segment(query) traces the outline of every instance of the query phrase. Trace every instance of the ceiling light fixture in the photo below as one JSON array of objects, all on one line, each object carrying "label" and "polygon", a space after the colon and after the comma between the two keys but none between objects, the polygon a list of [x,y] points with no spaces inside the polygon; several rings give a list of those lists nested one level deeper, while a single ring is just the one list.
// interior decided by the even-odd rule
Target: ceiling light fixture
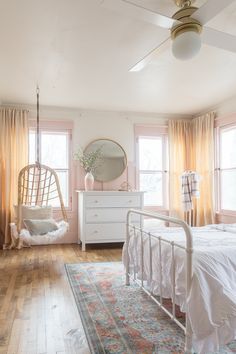
[{"label": "ceiling light fixture", "polygon": [[[102,0],[103,6],[113,11],[119,11],[125,16],[131,17],[140,21],[140,20],[162,28],[170,30],[171,36],[166,37],[165,39],[130,67],[129,71],[140,71],[150,62],[154,59],[162,52],[168,49],[172,38],[172,52],[175,57],[182,60],[187,60],[192,58],[197,55],[201,47],[201,43],[234,53],[236,53],[236,36],[207,27],[207,23],[213,18],[219,14],[225,9],[236,1],[236,0],[205,0],[203,5],[199,8],[193,6],[195,0],[172,0],[180,9],[171,17],[152,11],[136,4],[137,0]],[[204,29],[202,34],[202,29]]]},{"label": "ceiling light fixture", "polygon": [[200,22],[190,16],[196,11],[195,7],[191,6],[191,1],[187,0],[175,0],[176,4],[182,8],[173,15],[173,19],[180,21],[175,25],[171,28],[172,48],[172,52],[174,56],[178,59],[183,60],[188,60],[192,58],[197,55],[200,50],[201,46],[201,39],[200,35],[202,30],[202,26]]}]

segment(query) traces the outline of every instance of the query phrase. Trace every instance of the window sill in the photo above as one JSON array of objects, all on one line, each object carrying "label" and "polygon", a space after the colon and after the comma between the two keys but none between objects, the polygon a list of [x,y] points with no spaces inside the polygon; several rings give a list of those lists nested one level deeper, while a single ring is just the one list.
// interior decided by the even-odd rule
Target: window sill
[{"label": "window sill", "polygon": [[147,206],[147,205],[145,206],[144,204],[144,210],[151,211],[155,212],[164,213],[167,215],[169,214],[169,210],[163,207],[157,206],[149,206],[151,205]]},{"label": "window sill", "polygon": [[224,210],[216,212],[216,216],[223,216],[236,217],[236,211],[229,211]]},{"label": "window sill", "polygon": [[[75,211],[74,210],[65,208],[65,211],[68,217],[69,218],[71,218],[75,216],[73,215],[77,212]],[[55,209],[54,207],[53,212],[53,214],[57,216],[60,215],[61,215],[61,211],[59,207],[59,209]]]},{"label": "window sill", "polygon": [[219,223],[227,223],[225,224],[235,223],[236,221],[236,213],[230,212],[231,213],[227,212],[217,212],[215,215],[216,222]]}]

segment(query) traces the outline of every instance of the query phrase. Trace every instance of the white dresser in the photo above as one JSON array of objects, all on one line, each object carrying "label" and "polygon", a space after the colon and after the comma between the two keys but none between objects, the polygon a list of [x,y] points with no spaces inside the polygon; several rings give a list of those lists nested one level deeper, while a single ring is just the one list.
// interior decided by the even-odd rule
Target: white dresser
[{"label": "white dresser", "polygon": [[[132,208],[139,209],[143,209],[143,192],[136,191],[132,192],[108,191],[77,191],[79,200],[78,204],[79,206],[78,214],[79,220],[78,220],[80,240],[82,243],[82,250],[85,252],[86,244],[97,243],[106,243],[121,242],[125,241],[126,233],[126,217],[128,210]],[[139,215],[134,215],[132,221],[136,224],[141,224],[142,221]]]}]

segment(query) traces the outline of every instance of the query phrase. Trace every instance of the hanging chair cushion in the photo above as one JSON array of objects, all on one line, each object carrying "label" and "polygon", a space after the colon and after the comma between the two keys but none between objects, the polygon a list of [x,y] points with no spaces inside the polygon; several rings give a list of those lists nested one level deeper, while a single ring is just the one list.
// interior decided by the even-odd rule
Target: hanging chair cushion
[{"label": "hanging chair cushion", "polygon": [[32,235],[41,235],[46,234],[49,232],[55,231],[58,230],[58,226],[56,222],[52,219],[46,219],[40,220],[24,219],[23,221],[26,228],[30,233]]},{"label": "hanging chair cushion", "polygon": [[47,234],[41,235],[31,235],[30,232],[26,229],[22,229],[20,232],[19,236],[22,241],[29,245],[43,245],[57,243],[59,239],[63,237],[67,232],[69,228],[69,227],[68,223],[62,220],[63,221],[57,222],[58,229],[54,231],[48,232]]}]

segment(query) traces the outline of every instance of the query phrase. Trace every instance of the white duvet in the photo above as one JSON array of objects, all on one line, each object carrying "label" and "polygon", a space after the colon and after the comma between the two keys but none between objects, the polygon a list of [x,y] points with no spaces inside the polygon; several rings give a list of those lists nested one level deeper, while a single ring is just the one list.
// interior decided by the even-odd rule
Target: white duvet
[{"label": "white duvet", "polygon": [[[185,251],[177,247],[175,252],[176,258],[175,266],[176,270],[176,301],[180,306],[182,311],[186,311],[187,306],[193,333],[193,342],[194,350],[201,354],[211,353],[219,350],[219,347],[232,341],[236,338],[236,224],[231,225],[211,225],[200,228],[193,228],[193,279],[191,287],[190,296],[186,304],[185,295]],[[144,236],[144,277],[154,294],[159,294],[159,256],[158,241],[152,238],[152,279],[150,279],[149,245],[148,238]],[[163,297],[172,298],[172,286],[171,281],[172,261],[169,244],[162,244],[163,291],[162,291]],[[147,230],[155,235],[160,235],[164,238],[185,246],[185,235],[183,230],[179,228],[158,228],[150,226]],[[131,237],[129,249],[131,271],[136,270],[140,279],[141,249],[140,237]],[[123,260],[125,266],[126,264],[126,243],[123,249]]]}]

